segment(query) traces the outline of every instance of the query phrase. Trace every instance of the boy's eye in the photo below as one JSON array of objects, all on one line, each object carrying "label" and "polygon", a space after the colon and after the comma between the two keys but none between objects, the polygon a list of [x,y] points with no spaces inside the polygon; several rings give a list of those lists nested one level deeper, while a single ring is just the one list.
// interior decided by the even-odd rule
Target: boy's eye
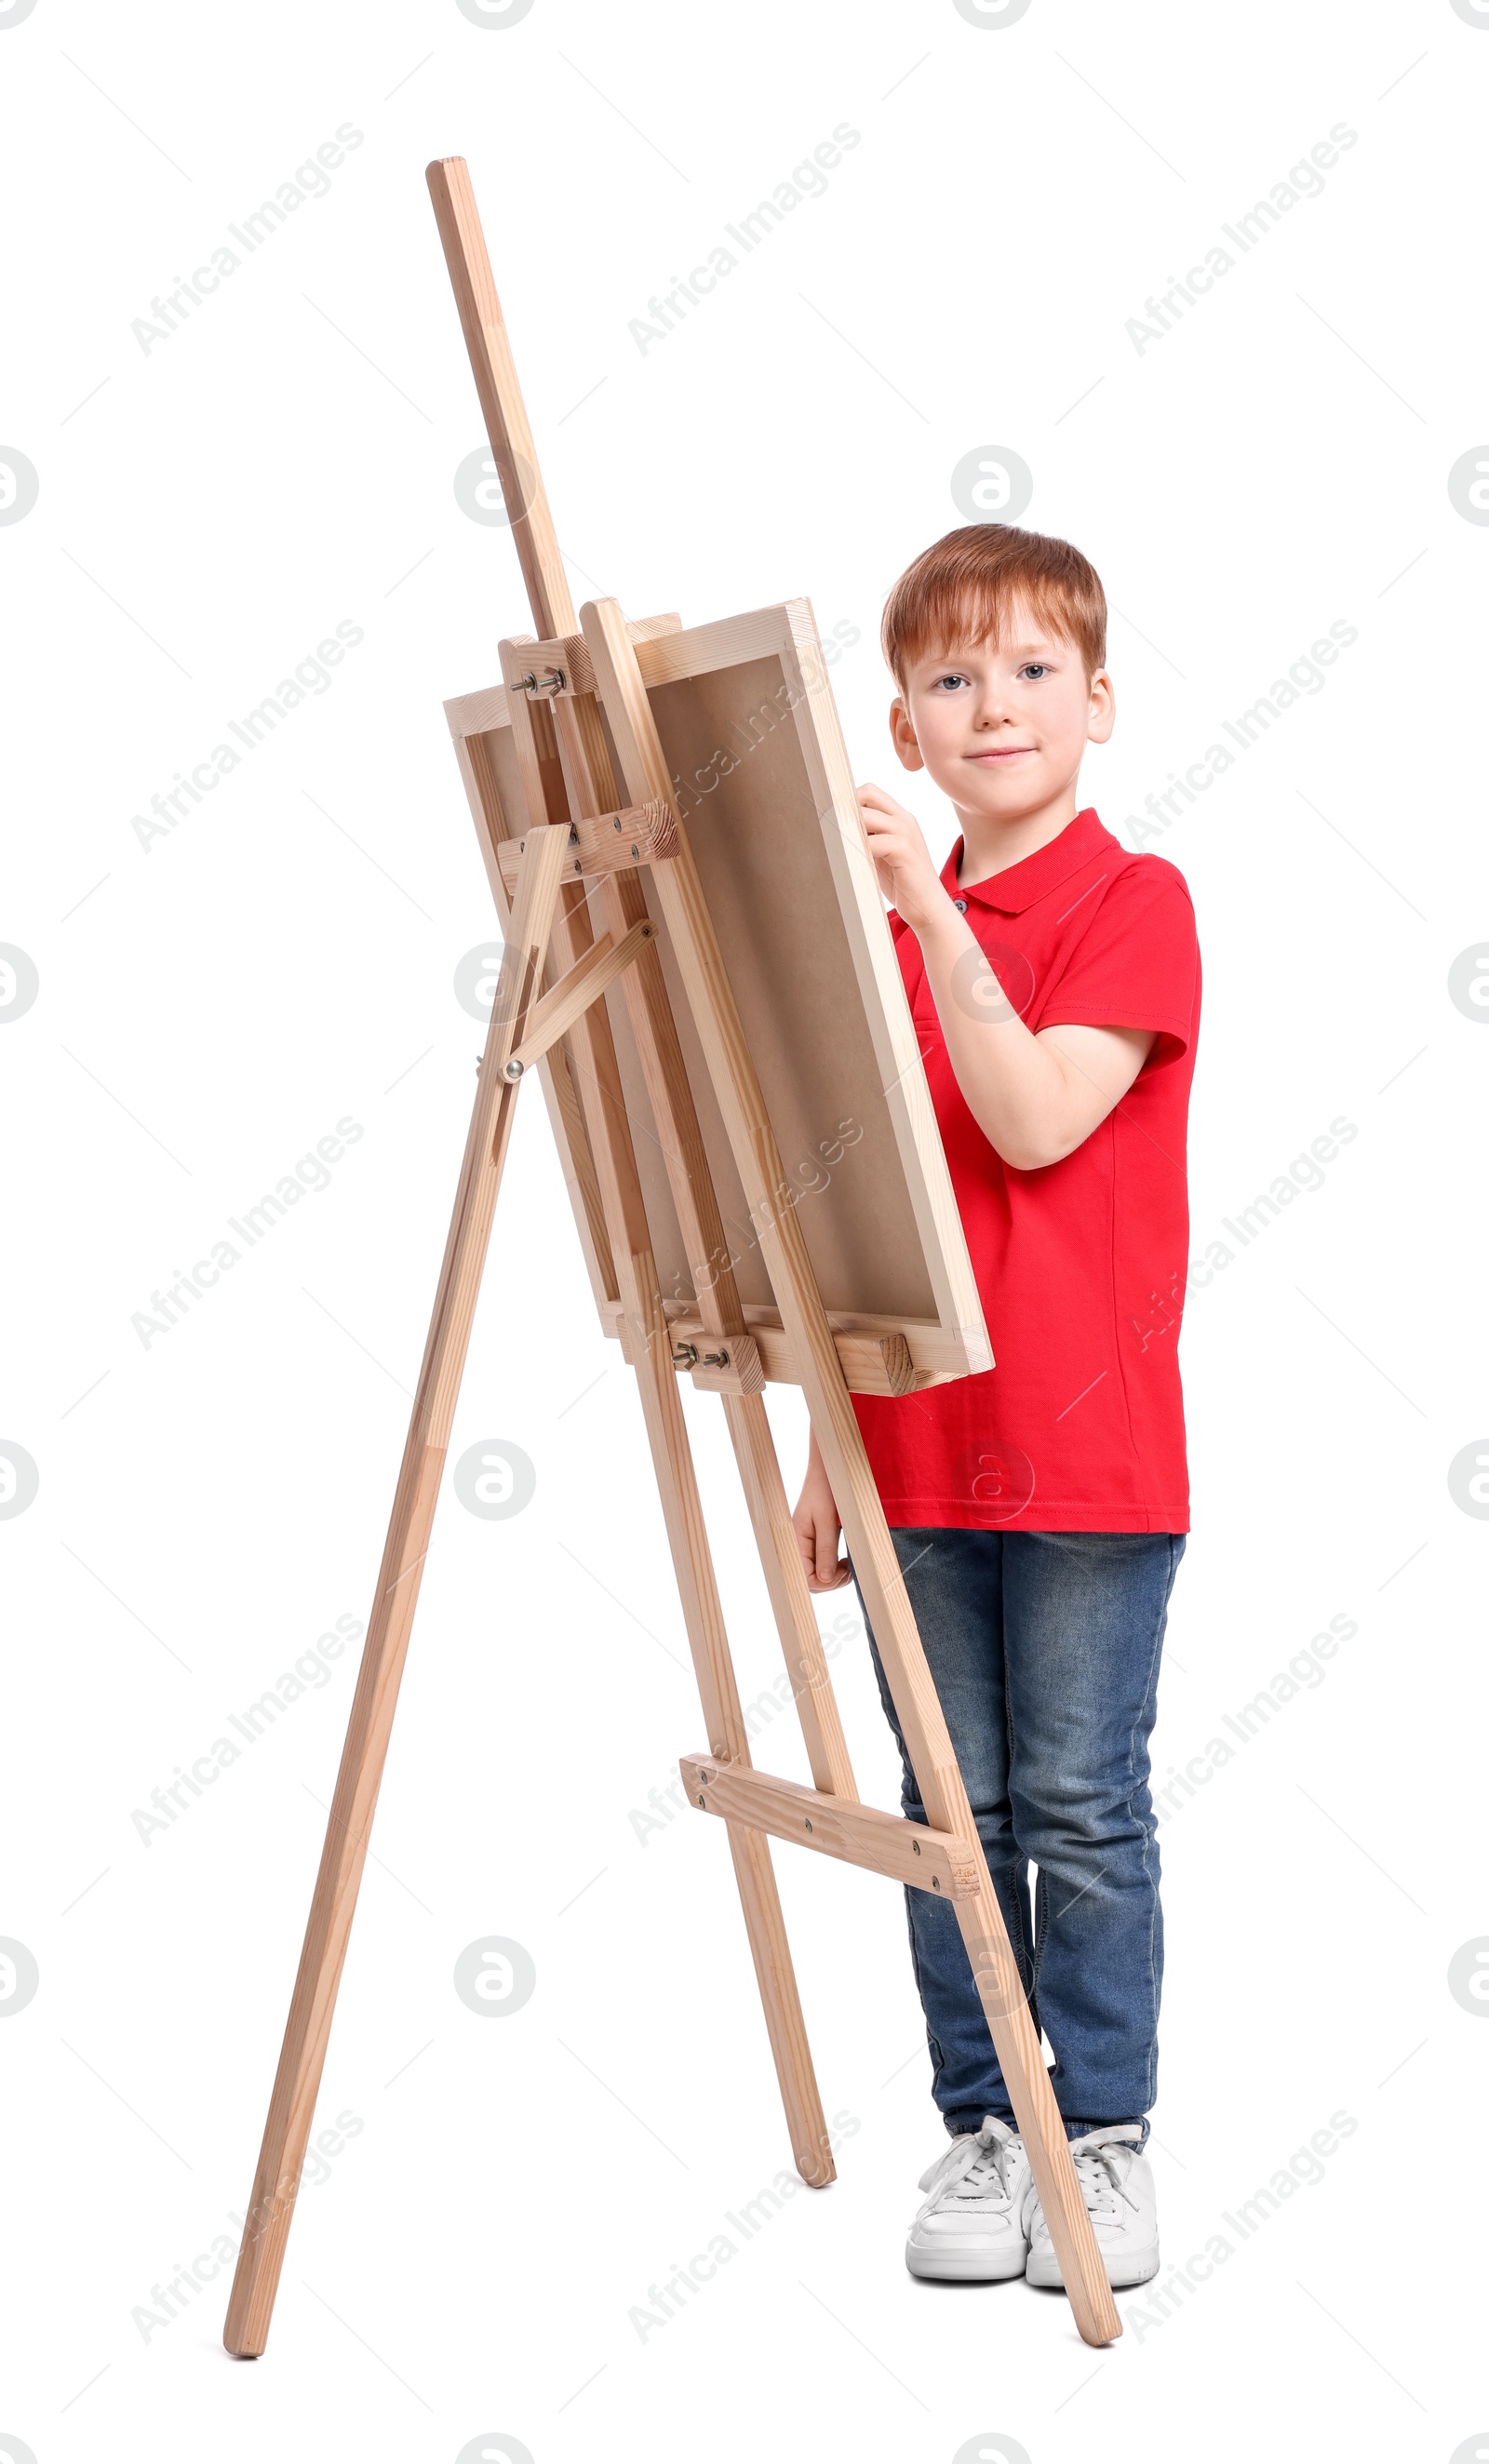
[{"label": "boy's eye", "polygon": [[[946,671],[933,680],[931,691],[952,693],[959,688],[971,689],[971,679],[964,671]],[[1037,681],[1051,671],[1047,662],[1028,661],[1023,664],[1018,671],[1020,677]]]}]

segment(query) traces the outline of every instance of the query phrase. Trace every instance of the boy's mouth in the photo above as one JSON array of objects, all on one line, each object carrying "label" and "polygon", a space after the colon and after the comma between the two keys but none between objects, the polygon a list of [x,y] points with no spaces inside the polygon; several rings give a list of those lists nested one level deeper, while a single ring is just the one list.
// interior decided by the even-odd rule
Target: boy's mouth
[{"label": "boy's mouth", "polygon": [[993,749],[989,749],[971,754],[967,758],[976,762],[989,765],[1008,762],[1034,752],[1036,747],[1011,746]]}]

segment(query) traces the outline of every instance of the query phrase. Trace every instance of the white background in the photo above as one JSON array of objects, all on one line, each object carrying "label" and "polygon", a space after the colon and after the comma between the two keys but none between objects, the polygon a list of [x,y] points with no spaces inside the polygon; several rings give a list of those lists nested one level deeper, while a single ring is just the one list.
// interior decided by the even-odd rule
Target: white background
[{"label": "white background", "polygon": [[[1449,502],[1448,471],[1487,436],[1481,247],[1489,25],[1441,0],[1124,9],[1063,0],[974,25],[947,0],[760,0],[747,10],[539,0],[521,23],[474,24],[451,0],[220,10],[41,0],[0,15],[9,306],[1,438],[40,474],[35,508],[0,535],[11,822],[1,937],[31,956],[40,993],[7,1027],[9,1318],[1,1436],[39,1466],[36,1500],[0,1529],[9,1606],[1,1929],[39,1963],[40,1990],[0,2028],[7,2126],[2,2455],[437,2458],[716,2457],[1251,2457],[1450,2458],[1489,2416],[1469,2300],[1486,2034],[1447,1986],[1451,1956],[1489,1929],[1481,1854],[1483,1547],[1446,1473],[1484,1430],[1479,1158],[1486,1037],[1448,998],[1448,968],[1487,924],[1478,713],[1487,532]],[[442,1502],[319,2109],[361,2123],[300,2198],[267,2355],[242,2365],[219,2344],[231,2268],[148,2322],[156,2297],[245,2207],[354,1680],[354,1653],[146,1845],[131,1817],[330,1627],[367,1613],[482,1042],[452,981],[493,915],[439,703],[496,677],[498,638],[529,623],[510,538],[461,512],[452,476],[481,432],[422,170],[467,156],[576,593],[703,621],[799,593],[862,636],[833,672],[856,773],[899,787],[947,847],[936,794],[891,766],[876,626],[895,575],[958,519],[949,473],[976,447],[1011,447],[1034,473],[1028,522],[1080,542],[1109,589],[1120,725],[1084,786],[1115,829],[1340,619],[1359,641],[1159,843],[1193,890],[1207,975],[1190,1155],[1195,1254],[1341,1114],[1357,1137],[1189,1306],[1183,1340],[1195,1524],[1171,1612],[1155,1766],[1183,1765],[1335,1615],[1358,1626],[1334,1661],[1164,1828],[1168,1961],[1154,2149],[1167,2260],[1185,2260],[1338,2111],[1357,2125],[1324,2167],[1167,2318],[1089,2353],[1058,2297],[918,2285],[901,2265],[917,2176],[942,2145],[895,1887],[820,1859],[776,1858],[824,2101],[853,2122],[831,2191],[799,2190],[669,2322],[641,2338],[627,2314],[790,2162],[721,1827],[681,1813],[641,1840],[630,1816],[704,1738],[632,1378],[599,1333],[542,1105],[521,1108],[454,1440],[514,1441],[538,1467],[535,1502],[506,1523]],[[627,326],[842,121],[861,136],[832,177],[665,340],[641,352]],[[365,638],[260,749],[147,853],[130,823],[344,619]],[[167,1333],[143,1345],[130,1320],[346,1114],[365,1130],[331,1174]],[[1124,326],[1341,121],[1359,142],[1164,340],[1138,352]],[[779,1654],[715,1407],[687,1397],[746,1701],[778,1673]],[[130,326],[344,122],[364,135],[330,183],[148,352]],[[456,1957],[488,1934],[522,1943],[539,1979],[524,2010],[481,2019],[453,1991]],[[895,1803],[898,1774],[857,1632],[833,1662],[864,1793]],[[770,1395],[789,1484],[805,1450],[799,1397]],[[784,1717],[758,1743],[765,1766],[808,1776]]]}]

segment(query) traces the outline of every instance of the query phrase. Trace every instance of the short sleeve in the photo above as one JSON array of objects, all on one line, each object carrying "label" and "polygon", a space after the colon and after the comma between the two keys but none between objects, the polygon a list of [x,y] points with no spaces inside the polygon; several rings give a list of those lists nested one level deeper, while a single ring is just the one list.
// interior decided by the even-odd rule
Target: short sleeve
[{"label": "short sleeve", "polygon": [[1144,1067],[1147,1072],[1179,1059],[1189,1047],[1196,1031],[1200,988],[1199,952],[1192,904],[1182,873],[1164,858],[1139,855],[1109,884],[1084,933],[1063,957],[1039,1003],[1038,1027],[1067,1023],[1154,1029],[1158,1037]]}]

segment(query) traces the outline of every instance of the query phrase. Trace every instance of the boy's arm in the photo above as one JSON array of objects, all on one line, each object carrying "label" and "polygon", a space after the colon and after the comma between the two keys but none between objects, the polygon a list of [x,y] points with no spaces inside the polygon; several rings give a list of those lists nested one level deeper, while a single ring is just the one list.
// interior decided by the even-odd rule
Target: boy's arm
[{"label": "boy's arm", "polygon": [[[1003,994],[974,935],[940,881],[916,821],[881,790],[868,785],[859,791],[860,806],[881,888],[919,940],[951,1064],[967,1106],[995,1151],[1015,1170],[1035,1170],[1060,1159],[1084,1141],[1133,1084],[1155,1040],[1156,1030],[1065,1023],[1033,1034]],[[850,1566],[837,1556],[840,1522],[814,1432],[811,1435],[807,1474],[792,1516],[810,1592],[835,1590],[850,1579]]]},{"label": "boy's arm", "polygon": [[860,806],[881,886],[920,942],[948,1054],[962,1094],[983,1133],[1006,1163],[1016,1170],[1035,1170],[1059,1160],[1082,1143],[1132,1086],[1155,1039],[1155,1030],[1064,1023],[1033,1034],[1004,996],[975,936],[938,877],[916,820],[878,787],[866,786],[859,793]]},{"label": "boy's arm", "polygon": [[834,1590],[850,1580],[850,1567],[837,1554],[840,1522],[814,1432],[811,1433],[807,1475],[792,1517],[810,1591],[815,1593]]}]

